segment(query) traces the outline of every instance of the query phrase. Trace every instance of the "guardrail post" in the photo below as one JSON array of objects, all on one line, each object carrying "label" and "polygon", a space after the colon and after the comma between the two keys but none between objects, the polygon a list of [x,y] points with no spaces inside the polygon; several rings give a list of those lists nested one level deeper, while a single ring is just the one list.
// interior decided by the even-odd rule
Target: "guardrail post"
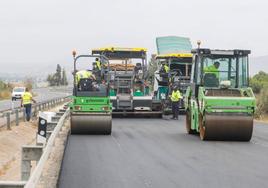
[{"label": "guardrail post", "polygon": [[29,160],[22,160],[21,167],[21,180],[26,181],[29,179],[31,170],[31,161]]},{"label": "guardrail post", "polygon": [[26,113],[24,108],[22,108],[23,114],[23,119],[25,123],[26,120]]},{"label": "guardrail post", "polygon": [[21,164],[21,180],[26,181],[29,179],[31,172],[31,161],[39,161],[40,158],[42,154],[43,150],[43,146],[24,146],[22,147]]},{"label": "guardrail post", "polygon": [[20,125],[19,124],[19,110],[17,109],[15,110],[16,122],[16,126]]},{"label": "guardrail post", "polygon": [[10,123],[11,125],[10,118],[10,112],[7,112],[6,115],[7,125],[7,129],[10,130],[11,130],[11,126]]},{"label": "guardrail post", "polygon": [[37,105],[35,105],[34,110],[34,115],[36,118],[37,114]]}]

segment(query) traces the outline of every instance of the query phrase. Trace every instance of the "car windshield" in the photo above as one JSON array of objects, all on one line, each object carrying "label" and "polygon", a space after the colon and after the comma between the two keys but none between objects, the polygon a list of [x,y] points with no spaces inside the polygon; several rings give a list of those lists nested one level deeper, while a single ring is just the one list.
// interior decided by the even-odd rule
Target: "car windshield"
[{"label": "car windshield", "polygon": [[23,88],[14,88],[13,91],[16,92],[24,92],[26,90]]},{"label": "car windshield", "polygon": [[203,58],[203,76],[204,82],[213,80],[213,76],[217,81],[216,88],[223,81],[229,81],[231,85],[231,87],[235,87],[237,86],[242,87],[246,87],[248,84],[248,62],[247,57],[238,57],[230,56],[226,57],[226,56],[222,57],[218,56],[209,56]]}]

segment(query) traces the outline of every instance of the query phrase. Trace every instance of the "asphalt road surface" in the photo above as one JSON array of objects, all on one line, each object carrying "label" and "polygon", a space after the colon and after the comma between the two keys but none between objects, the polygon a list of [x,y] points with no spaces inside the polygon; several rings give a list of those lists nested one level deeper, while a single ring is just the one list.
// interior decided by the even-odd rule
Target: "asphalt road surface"
[{"label": "asphalt road surface", "polygon": [[[33,98],[37,100],[37,102],[41,102],[55,98],[60,97],[64,97],[62,96],[70,95],[64,91],[56,91],[52,89],[48,88],[37,88],[39,89],[34,89],[33,92],[37,94],[37,96]],[[12,107],[12,103],[11,99],[9,100],[4,100],[0,101],[0,111],[1,111],[13,108]],[[14,108],[19,107],[21,102],[20,100],[15,100],[17,101],[13,101]]]},{"label": "asphalt road surface", "polygon": [[87,136],[71,135],[67,144],[63,162],[62,170],[59,181],[60,188],[156,188],[228,188],[261,188],[268,187],[268,125],[255,122],[254,135],[250,142],[199,141],[199,135],[187,135],[185,129],[185,120],[182,116],[179,121],[172,120],[150,119],[113,119],[113,131],[111,136]]}]

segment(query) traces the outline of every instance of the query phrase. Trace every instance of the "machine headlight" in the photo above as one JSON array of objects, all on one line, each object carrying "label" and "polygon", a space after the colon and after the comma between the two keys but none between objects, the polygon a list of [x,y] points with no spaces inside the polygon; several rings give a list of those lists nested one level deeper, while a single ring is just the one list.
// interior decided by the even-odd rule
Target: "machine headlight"
[{"label": "machine headlight", "polygon": [[105,106],[103,107],[102,108],[103,111],[108,111],[109,110],[109,106]]},{"label": "machine headlight", "polygon": [[81,106],[74,106],[74,109],[77,110],[81,110],[82,109]]}]

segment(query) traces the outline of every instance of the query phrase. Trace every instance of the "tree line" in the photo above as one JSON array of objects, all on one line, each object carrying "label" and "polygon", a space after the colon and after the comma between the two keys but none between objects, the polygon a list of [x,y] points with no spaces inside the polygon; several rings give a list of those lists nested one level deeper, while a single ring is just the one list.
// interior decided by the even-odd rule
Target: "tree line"
[{"label": "tree line", "polygon": [[55,73],[51,74],[50,73],[47,77],[47,82],[48,82],[50,86],[59,86],[68,85],[67,77],[66,76],[66,72],[64,68],[63,70],[59,64],[57,64],[56,71]]}]

